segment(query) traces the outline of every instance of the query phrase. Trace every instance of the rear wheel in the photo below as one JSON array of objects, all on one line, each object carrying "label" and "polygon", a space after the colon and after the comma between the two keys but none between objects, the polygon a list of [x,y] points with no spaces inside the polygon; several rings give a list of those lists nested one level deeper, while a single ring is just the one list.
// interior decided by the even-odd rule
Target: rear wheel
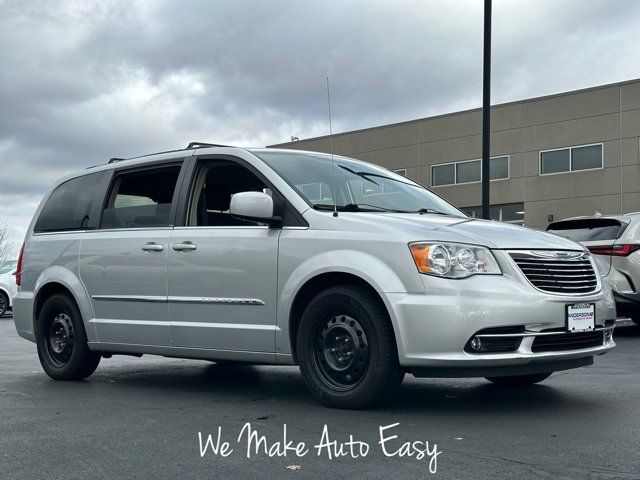
[{"label": "rear wheel", "polygon": [[89,350],[81,315],[75,302],[65,294],[56,294],[47,299],[41,309],[36,322],[36,340],[39,359],[46,374],[56,380],[78,380],[90,376],[98,366],[101,357],[99,353]]},{"label": "rear wheel", "polygon": [[7,295],[2,292],[0,292],[0,319],[5,314],[8,308],[8,304],[9,304]]},{"label": "rear wheel", "polygon": [[545,380],[550,376],[551,376],[553,372],[547,372],[547,373],[524,375],[512,376],[490,377],[486,377],[486,379],[493,383],[498,385],[511,386],[526,386],[535,384]]},{"label": "rear wheel", "polygon": [[309,389],[324,404],[332,407],[354,409],[380,404],[390,399],[397,390],[404,376],[404,372],[399,363],[394,333],[385,308],[373,294],[358,286],[338,286],[323,291],[311,301],[303,314],[297,336],[297,355],[303,377]]}]

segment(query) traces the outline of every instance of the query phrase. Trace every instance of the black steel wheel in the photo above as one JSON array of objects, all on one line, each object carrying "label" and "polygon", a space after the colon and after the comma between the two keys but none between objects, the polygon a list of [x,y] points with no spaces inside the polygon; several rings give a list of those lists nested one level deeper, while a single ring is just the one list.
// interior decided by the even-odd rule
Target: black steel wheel
[{"label": "black steel wheel", "polygon": [[52,364],[58,367],[62,367],[66,365],[71,358],[74,346],[74,332],[72,323],[70,317],[65,313],[59,313],[55,318],[48,319],[46,327],[46,342],[45,353]]},{"label": "black steel wheel", "polygon": [[357,320],[346,314],[339,314],[327,318],[324,322],[319,322],[316,329],[314,355],[315,365],[321,377],[329,386],[338,390],[349,390],[360,382],[364,377],[368,369],[370,352],[367,337],[363,327]]},{"label": "black steel wheel", "polygon": [[40,310],[36,323],[36,341],[39,359],[45,373],[52,378],[58,380],[76,380],[86,378],[94,372],[100,361],[101,357],[100,353],[89,350],[81,315],[77,306],[72,298],[63,294],[55,294],[46,300]]},{"label": "black steel wheel", "polygon": [[301,318],[296,338],[296,353],[301,372],[310,391],[323,403],[331,407],[353,409],[382,404],[391,399],[396,392],[404,376],[404,371],[399,363],[395,335],[386,308],[376,293],[362,286],[344,285],[330,288],[321,292],[310,301]]}]

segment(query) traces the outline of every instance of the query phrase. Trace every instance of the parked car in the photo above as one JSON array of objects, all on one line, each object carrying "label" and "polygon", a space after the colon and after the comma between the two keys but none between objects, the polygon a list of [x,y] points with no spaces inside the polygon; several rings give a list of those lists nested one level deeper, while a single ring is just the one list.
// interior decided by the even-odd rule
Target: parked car
[{"label": "parked car", "polygon": [[15,274],[17,262],[16,260],[11,260],[0,263],[0,318],[3,317],[6,312],[12,309],[12,303],[13,295],[15,295],[17,287],[16,288]]},{"label": "parked car", "polygon": [[597,262],[601,273],[612,288],[619,316],[630,317],[636,324],[640,325],[640,260],[640,212],[621,215],[599,215],[583,217],[576,217],[551,223],[546,230],[581,243],[587,247]]},{"label": "parked car", "polygon": [[473,219],[417,183],[377,166],[344,157],[301,151],[239,148],[193,144],[188,149],[111,162],[61,179],[44,198],[31,223],[18,261],[18,291],[14,300],[14,318],[18,334],[35,343],[44,372],[58,380],[82,379],[92,374],[101,359],[119,353],[284,365],[298,364],[309,390],[322,402],[333,407],[356,408],[380,403],[392,397],[407,371],[418,377],[486,377],[493,383],[522,386],[540,382],[556,371],[593,364],[593,357],[611,349],[616,307],[610,290],[602,284],[589,252],[577,242],[517,226]]}]

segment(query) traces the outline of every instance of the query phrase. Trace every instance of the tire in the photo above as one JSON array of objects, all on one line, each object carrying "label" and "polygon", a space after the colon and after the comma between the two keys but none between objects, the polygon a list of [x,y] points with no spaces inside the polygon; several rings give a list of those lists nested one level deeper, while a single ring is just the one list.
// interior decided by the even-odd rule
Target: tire
[{"label": "tire", "polygon": [[512,376],[490,377],[486,377],[486,379],[495,384],[504,386],[508,386],[519,387],[532,385],[543,381],[552,375],[553,372],[547,372],[547,373],[524,375]]},{"label": "tire", "polygon": [[0,292],[0,318],[4,316],[7,310],[9,305],[9,301],[7,295],[3,293],[5,292]]},{"label": "tire", "polygon": [[632,321],[637,325],[640,326],[640,312],[636,312],[638,313],[634,313],[631,317]]},{"label": "tire", "polygon": [[330,288],[320,293],[310,301],[302,316],[296,338],[297,357],[302,375],[310,392],[322,403],[333,408],[355,409],[379,405],[389,401],[399,388],[405,374],[399,363],[395,337],[386,309],[377,298],[363,287],[344,285]]},{"label": "tire", "polygon": [[96,370],[101,358],[100,353],[89,350],[81,314],[74,300],[63,294],[55,294],[46,300],[40,311],[36,323],[36,337],[37,349],[40,362],[46,374],[53,379],[66,381],[83,379],[89,376]]}]

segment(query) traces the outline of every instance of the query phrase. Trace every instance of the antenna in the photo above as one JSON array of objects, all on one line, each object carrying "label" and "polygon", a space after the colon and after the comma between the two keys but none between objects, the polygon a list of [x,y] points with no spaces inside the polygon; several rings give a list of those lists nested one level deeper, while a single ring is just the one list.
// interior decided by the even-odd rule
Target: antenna
[{"label": "antenna", "polygon": [[328,109],[329,127],[330,147],[331,157],[331,161],[332,183],[333,183],[332,190],[332,194],[334,207],[333,216],[336,217],[338,216],[337,210],[336,185],[334,159],[333,138],[332,127],[331,108],[330,87],[329,76],[326,77],[327,93]]}]

